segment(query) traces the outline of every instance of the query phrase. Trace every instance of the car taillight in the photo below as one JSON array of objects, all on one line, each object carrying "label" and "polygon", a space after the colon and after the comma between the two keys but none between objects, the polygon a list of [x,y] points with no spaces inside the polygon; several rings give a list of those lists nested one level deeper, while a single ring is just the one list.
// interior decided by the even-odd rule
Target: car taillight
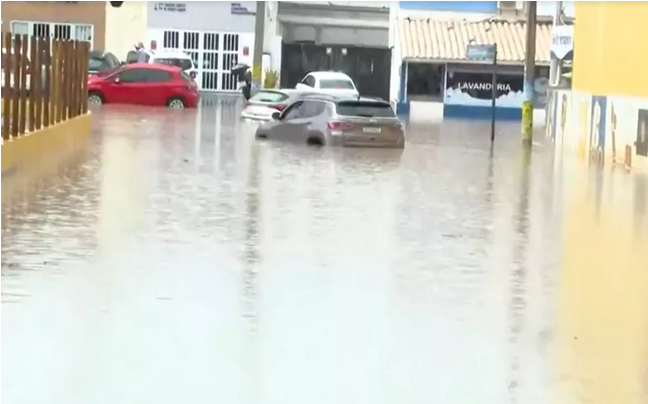
[{"label": "car taillight", "polygon": [[283,111],[286,107],[286,105],[284,104],[276,104],[274,105],[269,105],[268,107],[275,109],[279,111]]},{"label": "car taillight", "polygon": [[332,121],[328,121],[328,128],[332,130],[336,130],[341,131],[349,130],[353,128],[353,123],[349,122]]}]

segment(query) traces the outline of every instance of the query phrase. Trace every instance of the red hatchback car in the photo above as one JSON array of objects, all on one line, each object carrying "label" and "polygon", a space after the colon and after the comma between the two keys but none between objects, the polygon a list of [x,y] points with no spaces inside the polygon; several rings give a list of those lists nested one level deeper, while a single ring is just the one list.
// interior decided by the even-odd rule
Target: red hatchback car
[{"label": "red hatchback car", "polygon": [[196,82],[178,67],[160,64],[134,63],[125,66],[116,71],[112,71],[105,75],[92,76],[88,77],[88,103],[93,104],[130,104],[150,106],[166,106],[173,109],[196,108],[199,100]]}]

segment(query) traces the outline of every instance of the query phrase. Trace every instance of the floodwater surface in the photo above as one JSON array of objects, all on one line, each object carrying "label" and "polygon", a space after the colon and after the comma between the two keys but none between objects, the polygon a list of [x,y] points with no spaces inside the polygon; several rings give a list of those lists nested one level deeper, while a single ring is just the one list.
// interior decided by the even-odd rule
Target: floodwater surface
[{"label": "floodwater surface", "polygon": [[575,403],[628,404],[648,403],[648,179],[637,174],[583,167],[579,162],[554,157],[553,147],[539,135],[532,154],[521,151],[518,123],[499,125],[495,147],[490,149],[488,123],[444,122],[410,122],[406,150],[348,150],[254,141],[254,125],[237,121],[239,107],[224,101],[192,111],[111,108],[95,111],[93,137],[88,153],[41,184],[30,196],[18,194],[2,206],[2,399],[8,404],[204,403],[279,404]]}]

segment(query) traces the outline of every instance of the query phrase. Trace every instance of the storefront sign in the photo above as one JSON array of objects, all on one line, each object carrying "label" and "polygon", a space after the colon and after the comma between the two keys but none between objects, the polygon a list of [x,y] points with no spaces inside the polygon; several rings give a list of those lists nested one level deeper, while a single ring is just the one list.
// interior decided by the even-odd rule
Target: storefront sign
[{"label": "storefront sign", "polygon": [[[447,75],[444,103],[453,105],[490,106],[492,98],[492,76],[490,72],[479,73],[450,71]],[[497,78],[497,107],[521,108],[524,97],[524,79],[522,74],[498,73]],[[546,86],[547,78],[543,76],[541,72],[537,72],[534,88],[535,98],[535,109],[544,107],[546,99]]]},{"label": "storefront sign", "polygon": [[466,49],[466,58],[469,60],[474,60],[491,61],[495,58],[496,50],[496,45],[468,45]]},{"label": "storefront sign", "polygon": [[234,15],[255,15],[255,11],[250,9],[242,4],[243,3],[233,3],[235,2],[231,3],[231,14]]},{"label": "storefront sign", "polygon": [[173,3],[159,2],[155,2],[154,5],[154,10],[157,11],[180,12],[186,12],[186,3]]},{"label": "storefront sign", "polygon": [[[492,76],[490,72],[481,73],[463,72],[454,72],[450,71],[447,76],[445,96],[445,103],[455,105],[490,106],[492,98]],[[520,107],[523,97],[523,80],[522,75],[498,74],[497,81],[497,105],[503,107]]]},{"label": "storefront sign", "polygon": [[573,55],[574,41],[574,27],[565,25],[553,26],[552,33],[551,56],[554,58],[562,60],[565,59],[572,59]]}]

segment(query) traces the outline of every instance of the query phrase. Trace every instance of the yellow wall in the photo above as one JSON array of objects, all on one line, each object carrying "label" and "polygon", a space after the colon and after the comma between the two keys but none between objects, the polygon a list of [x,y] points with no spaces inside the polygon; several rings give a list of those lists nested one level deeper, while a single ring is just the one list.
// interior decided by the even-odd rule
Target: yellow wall
[{"label": "yellow wall", "polygon": [[1,152],[2,184],[2,200],[3,204],[18,195],[23,195],[34,190],[34,185],[56,174],[59,168],[72,160],[87,149],[91,128],[90,114],[86,114],[8,141],[2,141]]},{"label": "yellow wall", "polygon": [[619,95],[648,97],[648,2],[628,2],[624,1],[584,2],[575,2],[574,74],[573,89],[600,95]]}]

